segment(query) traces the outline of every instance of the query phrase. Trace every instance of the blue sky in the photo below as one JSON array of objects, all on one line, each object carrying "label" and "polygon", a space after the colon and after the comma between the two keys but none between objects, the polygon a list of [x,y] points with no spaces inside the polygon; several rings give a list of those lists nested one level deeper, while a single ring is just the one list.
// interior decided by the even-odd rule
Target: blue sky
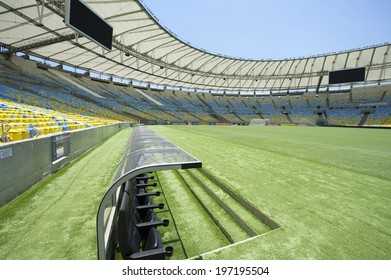
[{"label": "blue sky", "polygon": [[258,59],[277,59],[306,56],[364,47],[380,43],[391,42],[391,0],[330,0],[326,1],[308,0],[218,0],[143,0],[160,22],[183,40],[197,47],[205,49],[211,52],[231,56]]}]

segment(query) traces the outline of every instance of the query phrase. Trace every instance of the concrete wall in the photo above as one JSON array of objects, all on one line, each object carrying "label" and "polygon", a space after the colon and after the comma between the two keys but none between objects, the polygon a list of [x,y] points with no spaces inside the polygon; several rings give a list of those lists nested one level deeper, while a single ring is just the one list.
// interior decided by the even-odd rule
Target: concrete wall
[{"label": "concrete wall", "polygon": [[46,177],[55,172],[75,159],[96,145],[122,129],[130,126],[128,123],[117,124],[71,132],[71,153],[67,156],[53,163],[52,158],[52,141],[51,136],[47,136],[35,139],[0,144],[0,208],[4,205]]},{"label": "concrete wall", "polygon": [[26,68],[31,70],[35,70],[37,67],[37,62],[35,61],[29,60],[22,57],[14,56],[16,55],[11,55],[10,60],[12,63],[22,68],[22,69],[26,69]]}]

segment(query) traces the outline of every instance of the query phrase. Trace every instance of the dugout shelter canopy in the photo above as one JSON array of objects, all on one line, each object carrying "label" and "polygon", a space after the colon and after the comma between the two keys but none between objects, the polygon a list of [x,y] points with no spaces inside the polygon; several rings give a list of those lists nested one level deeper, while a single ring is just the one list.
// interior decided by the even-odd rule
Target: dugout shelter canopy
[{"label": "dugout shelter canopy", "polygon": [[111,249],[112,235],[115,228],[117,211],[120,192],[120,187],[127,181],[139,175],[149,172],[168,170],[198,168],[202,168],[202,162],[198,160],[183,150],[148,127],[139,125],[134,127],[130,138],[127,144],[120,162],[117,167],[112,180],[100,204],[96,218],[97,232],[98,259],[108,259]]},{"label": "dugout shelter canopy", "polygon": [[275,59],[252,59],[241,57],[232,57],[210,52],[182,40],[178,36],[163,25],[141,0],[87,0],[83,1],[104,20],[113,27],[112,51],[107,51],[90,40],[77,33],[65,25],[65,0],[2,0],[0,4],[0,14],[2,25],[0,29],[0,44],[9,55],[21,52],[43,58],[54,62],[63,63],[86,71],[107,75],[129,81],[139,81],[145,84],[164,86],[176,88],[219,91],[258,91],[263,92],[317,89],[328,87],[329,72],[344,69],[365,67],[365,83],[376,83],[384,81],[391,81],[391,55],[389,42],[367,47],[306,57]]}]

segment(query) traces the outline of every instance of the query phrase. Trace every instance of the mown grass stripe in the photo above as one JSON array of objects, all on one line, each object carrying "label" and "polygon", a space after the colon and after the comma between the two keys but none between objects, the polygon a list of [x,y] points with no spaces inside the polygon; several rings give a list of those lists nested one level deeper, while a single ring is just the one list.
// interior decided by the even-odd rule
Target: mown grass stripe
[{"label": "mown grass stripe", "polygon": [[227,239],[231,244],[235,243],[235,242],[232,237],[228,232],[221,224],[217,218],[215,216],[209,209],[202,201],[199,197],[194,191],[189,184],[181,174],[176,170],[176,171],[178,175],[184,183],[185,185],[191,192],[200,204],[208,214]]},{"label": "mown grass stripe", "polygon": [[226,204],[212,191],[196,176],[190,170],[186,170],[190,175],[214,200],[225,210],[227,214],[231,216],[238,226],[242,228],[248,235],[252,237],[257,235],[257,233],[252,230],[235,212],[233,209],[232,209]]},{"label": "mown grass stripe", "polygon": [[265,215],[245,199],[237,194],[232,190],[222,183],[215,177],[204,169],[198,169],[199,171],[214,183],[227,193],[233,198],[241,205],[250,212],[257,218],[273,230],[279,227],[278,223],[277,223]]},{"label": "mown grass stripe", "polygon": [[[233,210],[234,210],[237,215],[249,226],[255,231],[258,235],[271,230],[269,226],[268,226],[247,209],[244,207],[226,192],[213,182],[205,176],[198,170],[192,170],[193,173],[200,178],[201,181],[214,193],[227,205]],[[236,186],[239,187],[241,186]]]},{"label": "mown grass stripe", "polygon": [[160,211],[159,213],[165,213],[169,212],[172,222],[173,223],[169,225],[173,225],[178,236],[178,239],[170,240],[164,243],[167,243],[165,244],[173,243],[179,241],[180,243],[186,259],[188,258],[188,254],[187,253],[184,245],[182,239],[178,230],[177,224],[173,215],[172,214],[171,210],[170,205],[165,194],[164,190],[161,186],[161,185],[158,174],[154,173],[156,183],[157,181],[158,186],[157,186],[161,193],[164,199],[164,202],[168,209]]},{"label": "mown grass stripe", "polygon": [[179,171],[195,192],[203,202],[219,221],[222,226],[228,231],[232,238],[236,242],[248,238],[249,236],[234,220],[210,195],[188,174],[185,170],[179,170]]},{"label": "mown grass stripe", "polygon": [[[166,200],[170,203],[170,210],[175,219],[178,229],[180,235],[189,258],[208,251],[225,246],[230,243],[205,210],[198,202],[192,193],[184,184],[175,171],[159,171],[159,180],[161,184],[161,188],[165,191]],[[164,236],[164,240],[178,238],[173,235],[169,236]],[[181,259],[181,256],[175,254],[170,258]]]}]

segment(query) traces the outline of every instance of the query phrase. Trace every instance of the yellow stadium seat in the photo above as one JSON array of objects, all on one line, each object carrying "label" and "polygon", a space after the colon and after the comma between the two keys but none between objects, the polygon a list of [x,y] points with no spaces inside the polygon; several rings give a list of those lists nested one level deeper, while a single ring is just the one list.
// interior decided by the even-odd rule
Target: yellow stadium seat
[{"label": "yellow stadium seat", "polygon": [[9,137],[11,141],[15,141],[22,140],[22,134],[21,130],[17,129],[11,129],[9,132]]},{"label": "yellow stadium seat", "polygon": [[24,128],[25,129],[20,129],[22,137],[22,139],[28,139],[30,135],[28,130]]},{"label": "yellow stadium seat", "polygon": [[18,123],[11,125],[16,128],[16,127],[22,129],[30,127],[29,126],[29,124],[25,123]]},{"label": "yellow stadium seat", "polygon": [[42,133],[46,135],[46,134],[50,134],[50,127],[46,126],[44,127],[43,127],[40,129]]}]

